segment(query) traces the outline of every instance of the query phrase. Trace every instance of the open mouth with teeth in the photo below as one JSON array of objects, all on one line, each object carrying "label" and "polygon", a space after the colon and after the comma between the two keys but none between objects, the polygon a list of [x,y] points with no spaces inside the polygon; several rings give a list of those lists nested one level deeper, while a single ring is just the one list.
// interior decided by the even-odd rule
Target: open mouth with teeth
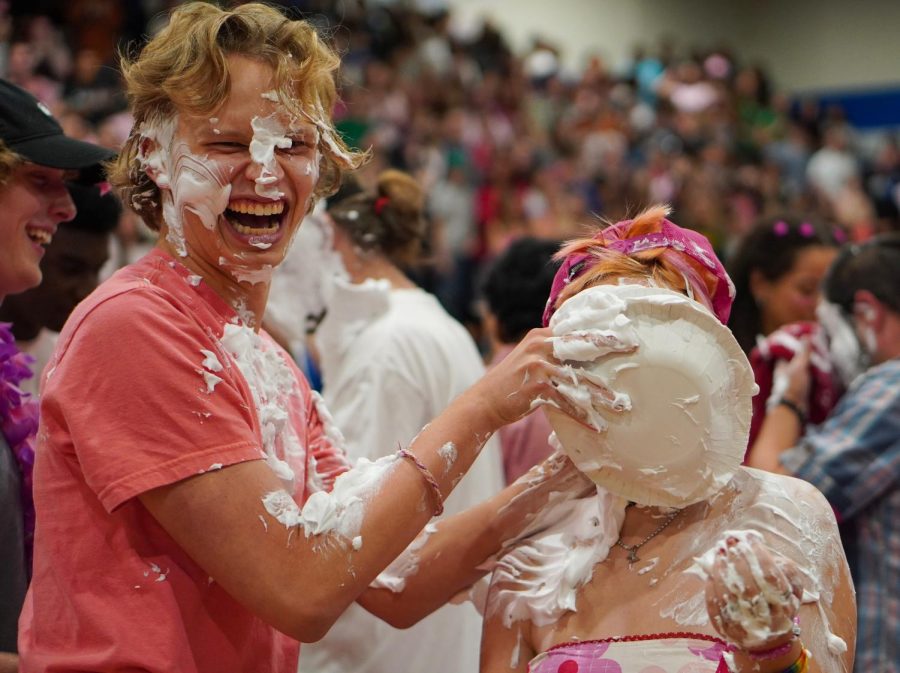
[{"label": "open mouth with teeth", "polygon": [[280,201],[265,203],[249,200],[234,200],[229,203],[223,215],[236,232],[244,236],[260,237],[274,235],[279,231],[286,205],[284,201]]},{"label": "open mouth with teeth", "polygon": [[45,229],[35,227],[27,226],[25,230],[28,237],[35,243],[42,246],[46,246],[50,244],[52,240],[53,234]]}]

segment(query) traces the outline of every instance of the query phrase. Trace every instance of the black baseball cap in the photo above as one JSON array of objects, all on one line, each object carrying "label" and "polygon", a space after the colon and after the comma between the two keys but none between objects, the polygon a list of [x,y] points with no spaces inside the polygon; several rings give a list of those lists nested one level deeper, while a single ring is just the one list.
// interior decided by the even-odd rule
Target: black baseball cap
[{"label": "black baseball cap", "polygon": [[0,140],[13,151],[32,163],[53,168],[79,171],[78,182],[89,183],[103,181],[102,163],[114,157],[116,153],[104,147],[67,137],[47,107],[31,94],[6,80],[0,79]]}]

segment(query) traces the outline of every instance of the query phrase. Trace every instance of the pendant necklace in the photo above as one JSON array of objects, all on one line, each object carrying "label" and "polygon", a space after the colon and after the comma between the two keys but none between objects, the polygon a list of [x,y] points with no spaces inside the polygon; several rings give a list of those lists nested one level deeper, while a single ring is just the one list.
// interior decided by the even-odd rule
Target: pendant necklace
[{"label": "pendant necklace", "polygon": [[682,509],[677,509],[670,513],[659,527],[649,535],[635,545],[627,545],[622,543],[620,539],[616,540],[615,545],[627,551],[628,555],[627,560],[630,566],[640,560],[637,555],[637,551],[648,542],[655,537],[671,524],[677,516],[681,513]]}]

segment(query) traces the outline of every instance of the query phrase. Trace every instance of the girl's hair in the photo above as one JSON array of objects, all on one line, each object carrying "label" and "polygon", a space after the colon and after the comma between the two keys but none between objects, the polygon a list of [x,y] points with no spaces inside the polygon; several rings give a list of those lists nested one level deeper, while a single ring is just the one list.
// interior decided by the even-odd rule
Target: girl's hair
[{"label": "girl's hair", "polygon": [[560,293],[555,304],[556,309],[569,298],[589,287],[610,282],[614,278],[646,279],[657,285],[684,293],[702,303],[712,310],[709,298],[714,296],[718,282],[708,269],[693,258],[671,247],[656,247],[627,254],[605,247],[615,240],[630,239],[662,231],[663,223],[671,210],[666,206],[656,205],[643,211],[628,223],[618,225],[613,238],[602,231],[596,235],[570,241],[556,254],[555,259],[561,260],[571,255],[589,253],[594,259],[586,271],[572,280]]},{"label": "girl's hair", "polygon": [[328,208],[328,213],[339,228],[350,236],[354,244],[364,251],[381,253],[397,266],[409,265],[417,261],[426,232],[426,224],[423,214],[425,195],[415,179],[402,171],[390,169],[381,173],[378,178],[375,193],[360,193],[342,200]]},{"label": "girl's hair", "polygon": [[0,139],[0,187],[5,186],[10,180],[16,168],[22,164],[24,160],[22,157],[10,149]]},{"label": "girl's hair", "polygon": [[728,271],[735,286],[736,295],[729,321],[729,325],[742,349],[748,354],[755,345],[757,336],[762,331],[762,318],[760,309],[751,291],[751,278],[754,271],[758,271],[766,279],[773,282],[788,274],[794,267],[798,253],[805,248],[815,246],[838,247],[845,239],[842,231],[836,227],[830,228],[817,221],[789,215],[781,215],[760,220],[740,244],[731,258]]},{"label": "girl's hair", "polygon": [[319,126],[321,159],[320,176],[314,194],[315,199],[331,194],[339,187],[343,170],[357,168],[367,158],[366,154],[348,150],[332,125],[331,113],[337,98],[334,76],[339,64],[338,56],[321,41],[313,26],[305,21],[288,19],[278,10],[260,3],[243,4],[226,11],[204,2],[190,2],[175,9],[166,28],[151,40],[134,61],[123,55],[121,65],[130,106],[135,120],[132,132],[119,155],[109,166],[109,180],[119,191],[123,202],[135,208],[151,228],[158,229],[161,218],[161,200],[158,187],[146,174],[138,156],[144,127],[172,119],[179,112],[197,115],[211,114],[225,99],[231,90],[227,56],[238,55],[257,59],[273,68],[277,98],[291,114],[312,119]]}]

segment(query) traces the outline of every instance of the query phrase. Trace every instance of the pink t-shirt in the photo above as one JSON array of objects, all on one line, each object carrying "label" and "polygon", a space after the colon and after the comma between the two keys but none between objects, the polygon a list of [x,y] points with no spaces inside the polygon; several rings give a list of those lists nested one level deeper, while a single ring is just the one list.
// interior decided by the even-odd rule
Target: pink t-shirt
[{"label": "pink t-shirt", "polygon": [[[33,580],[20,621],[21,671],[158,671],[163,672],[296,671],[299,644],[258,619],[230,596],[170,538],[135,496],[211,469],[262,458],[263,442],[252,392],[237,363],[220,343],[226,324],[239,322],[234,310],[178,262],[158,250],[117,273],[77,308],[67,323],[44,377],[34,492],[38,517]],[[293,496],[301,504],[309,494],[308,483],[329,485],[347,466],[343,453],[328,440],[309,386],[288,356],[278,351],[295,375],[295,383],[279,403],[288,413],[288,422],[276,441],[277,457],[287,462],[296,476]],[[215,355],[222,367],[212,388],[204,374],[204,350]],[[279,349],[263,334],[262,349]]]}]

